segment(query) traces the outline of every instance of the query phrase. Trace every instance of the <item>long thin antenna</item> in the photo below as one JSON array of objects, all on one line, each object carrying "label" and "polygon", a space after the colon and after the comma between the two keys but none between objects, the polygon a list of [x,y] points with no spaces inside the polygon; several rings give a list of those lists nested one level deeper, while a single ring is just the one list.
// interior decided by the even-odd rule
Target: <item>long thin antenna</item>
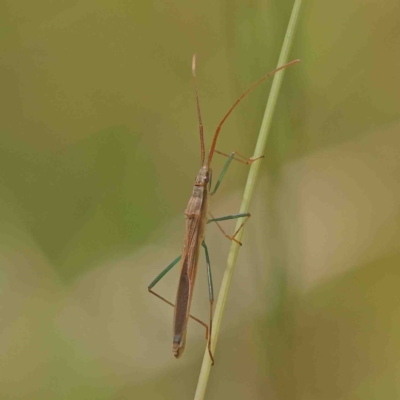
[{"label": "long thin antenna", "polygon": [[199,126],[200,141],[201,151],[201,163],[202,167],[204,165],[205,157],[205,147],[204,140],[203,127],[201,114],[200,107],[198,92],[197,86],[196,67],[196,54],[194,54],[192,60],[192,72],[194,80],[195,93],[197,109],[198,118]]},{"label": "long thin antenna", "polygon": [[228,111],[219,124],[216,129],[214,136],[213,141],[211,145],[208,157],[207,164],[209,166],[212,160],[220,130],[222,126],[228,117],[235,108],[244,97],[250,92],[267,78],[273,75],[277,72],[287,67],[297,63],[301,60],[297,59],[279,67],[269,73],[256,82],[238,98],[238,99]]}]

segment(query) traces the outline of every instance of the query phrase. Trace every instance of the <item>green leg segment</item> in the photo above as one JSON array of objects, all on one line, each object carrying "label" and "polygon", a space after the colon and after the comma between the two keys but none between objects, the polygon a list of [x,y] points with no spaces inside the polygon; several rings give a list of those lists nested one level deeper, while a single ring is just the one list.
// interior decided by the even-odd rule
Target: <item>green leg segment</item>
[{"label": "green leg segment", "polygon": [[179,262],[182,256],[180,255],[159,274],[149,285],[148,288],[149,290],[153,288],[171,269]]},{"label": "green leg segment", "polygon": [[232,152],[225,163],[223,168],[215,185],[214,189],[210,194],[210,195],[214,195],[219,187],[221,183],[221,182],[225,175],[229,166],[234,158],[235,154],[236,153]]},{"label": "green leg segment", "polygon": [[203,240],[202,245],[205,251],[206,262],[207,266],[207,276],[208,280],[209,296],[210,303],[213,303],[214,301],[214,295],[212,278],[210,261],[209,256],[208,249],[204,241]]},{"label": "green leg segment", "polygon": [[251,215],[248,213],[240,213],[238,214],[230,215],[222,217],[214,218],[208,220],[207,223],[223,221],[228,220],[236,219],[244,217],[248,217]]}]

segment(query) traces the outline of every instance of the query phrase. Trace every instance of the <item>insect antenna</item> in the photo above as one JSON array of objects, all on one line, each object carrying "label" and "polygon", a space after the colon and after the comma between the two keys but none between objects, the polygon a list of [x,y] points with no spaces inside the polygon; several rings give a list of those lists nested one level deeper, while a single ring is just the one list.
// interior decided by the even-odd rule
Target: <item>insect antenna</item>
[{"label": "insect antenna", "polygon": [[202,167],[204,165],[205,157],[205,147],[204,140],[203,127],[201,114],[200,107],[197,84],[196,69],[196,54],[194,54],[192,60],[192,71],[194,84],[196,101],[197,110],[199,127],[200,142],[201,150],[201,163]]},{"label": "insect antenna", "polygon": [[300,61],[301,60],[297,59],[281,66],[272,71],[265,75],[260,79],[256,82],[239,97],[233,105],[228,111],[222,119],[216,129],[212,143],[210,149],[208,157],[207,164],[209,166],[212,160],[215,150],[218,137],[222,126],[226,120],[239,103],[245,96],[266,79],[274,74],[279,71]]}]

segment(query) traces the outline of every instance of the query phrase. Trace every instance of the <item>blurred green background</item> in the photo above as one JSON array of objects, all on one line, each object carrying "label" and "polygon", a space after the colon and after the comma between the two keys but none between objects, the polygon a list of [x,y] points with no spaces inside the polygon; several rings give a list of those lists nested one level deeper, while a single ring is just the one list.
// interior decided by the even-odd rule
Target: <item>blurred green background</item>
[{"label": "blurred green background", "polygon": [[[198,81],[207,145],[216,126],[229,107],[251,83],[275,67],[292,7],[292,1],[91,1],[3,1],[0,7],[1,22],[0,261],[0,399],[192,399],[205,346],[204,329],[191,322],[186,353],[178,362],[171,353],[172,309],[147,293],[147,285],[180,251],[183,239],[184,212],[199,165],[199,141],[191,71],[191,54],[198,53]],[[287,70],[251,211],[254,216],[247,225],[208,388],[208,398],[253,399],[396,399],[400,397],[400,208],[400,85],[400,1],[304,2],[290,59],[301,58],[303,62]],[[217,147],[222,151],[252,154],[271,82],[267,82],[242,103],[224,127]],[[215,215],[237,212],[248,168],[234,164],[210,207]],[[230,243],[211,225],[207,232],[216,289],[220,283]],[[194,315],[208,319],[208,300],[204,261],[201,257],[193,309]],[[157,286],[159,292],[173,300],[179,268]],[[214,171],[218,171],[225,159],[215,158]]]}]

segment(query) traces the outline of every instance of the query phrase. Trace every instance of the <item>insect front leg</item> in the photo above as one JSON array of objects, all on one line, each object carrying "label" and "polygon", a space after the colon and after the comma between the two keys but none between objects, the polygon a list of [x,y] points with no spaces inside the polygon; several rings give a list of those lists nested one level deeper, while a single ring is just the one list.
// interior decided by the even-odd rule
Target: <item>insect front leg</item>
[{"label": "insect front leg", "polygon": [[[241,162],[247,165],[251,164],[251,163],[264,157],[265,156],[261,156],[253,158],[247,158],[234,151],[229,155],[225,153],[215,150],[215,152],[219,154],[228,158],[224,165],[216,183],[214,189],[214,190],[209,194],[214,195],[219,187],[232,161],[233,160],[237,160],[235,161]],[[241,157],[239,158],[236,157]]]}]

